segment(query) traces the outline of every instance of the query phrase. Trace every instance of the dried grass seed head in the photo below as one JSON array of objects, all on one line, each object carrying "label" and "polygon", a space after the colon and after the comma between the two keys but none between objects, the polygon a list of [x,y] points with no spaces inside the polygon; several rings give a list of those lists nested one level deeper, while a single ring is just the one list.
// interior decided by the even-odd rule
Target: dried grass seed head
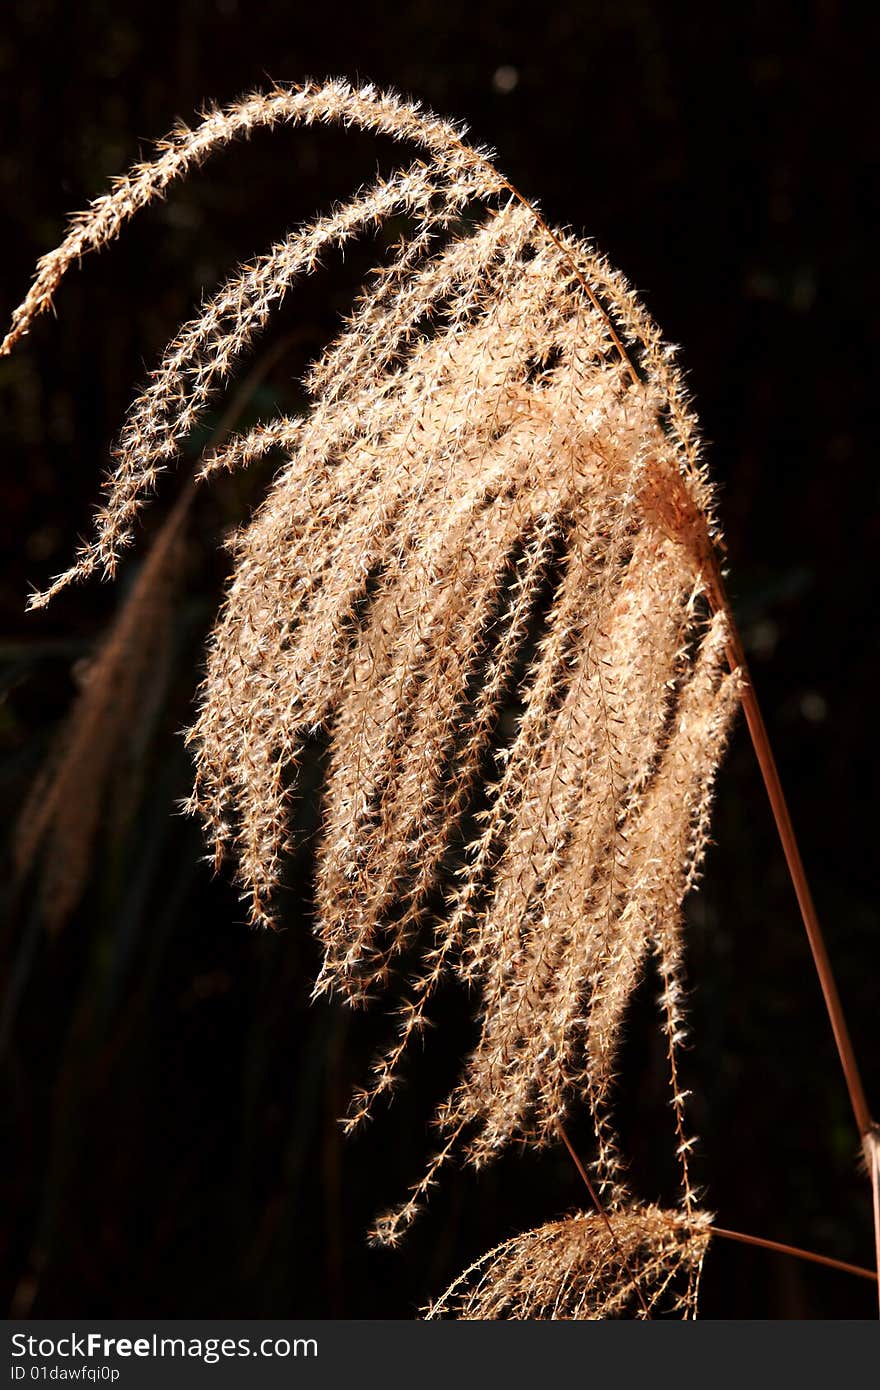
[{"label": "dried grass seed head", "polygon": [[[305,742],[320,728],[331,740],[315,907],[325,957],[318,988],[363,1003],[415,947],[419,961],[393,1042],[351,1110],[352,1126],[394,1085],[407,1042],[422,1030],[439,981],[456,976],[475,991],[481,1032],[459,1084],[438,1112],[442,1149],[409,1201],[380,1228],[392,1240],[416,1211],[439,1166],[459,1146],[480,1165],[514,1137],[547,1143],[573,1097],[586,1096],[595,1117],[604,1173],[614,1180],[618,1163],[608,1107],[623,1012],[648,954],[659,959],[686,1208],[694,1209],[674,1058],[680,1027],[681,903],[699,868],[714,773],[737,696],[737,676],[725,673],[725,621],[705,616],[716,524],[693,421],[670,352],[629,287],[582,241],[550,230],[458,128],[376,89],[335,82],[258,94],[171,136],[154,162],[141,165],[76,221],[62,246],[46,258],[1,350],[7,351],[47,306],[67,269],[215,149],[258,125],[335,120],[415,142],[424,157],[284,239],[231,278],[177,334],[125,420],[94,539],[35,603],[96,568],[111,574],[155,480],[297,278],[312,273],[322,252],[403,213],[411,226],[308,378],[312,411],[235,437],[206,460],[201,475],[244,466],[281,446],[287,455],[261,508],[233,539],[234,571],[212,638],[192,741],[197,768],[191,807],[203,817],[218,860],[231,852],[254,922],[274,923],[298,764]],[[519,713],[509,737],[499,732],[512,702]]]},{"label": "dried grass seed head", "polygon": [[633,1206],[616,1211],[611,1232],[595,1213],[576,1215],[515,1236],[484,1255],[460,1275],[426,1312],[427,1319],[494,1320],[596,1320],[676,1314],[694,1316],[692,1289],[705,1256],[710,1236],[710,1217],[698,1212],[686,1220],[680,1213],[651,1206]]}]

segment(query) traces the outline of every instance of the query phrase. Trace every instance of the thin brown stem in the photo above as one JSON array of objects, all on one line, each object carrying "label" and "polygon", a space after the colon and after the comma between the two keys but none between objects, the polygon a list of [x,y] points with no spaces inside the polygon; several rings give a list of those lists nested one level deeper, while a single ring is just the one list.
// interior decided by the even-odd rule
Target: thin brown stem
[{"label": "thin brown stem", "polygon": [[[817,1264],[877,1283],[879,1278],[876,1272],[868,1268],[785,1243],[721,1227],[714,1224],[708,1227],[714,1237],[768,1250]],[[616,1247],[620,1250],[611,1222],[601,1203],[584,1165],[572,1144],[563,1125],[559,1121],[558,1132],[588,1192],[598,1214],[605,1224]],[[644,1300],[639,1290],[640,1299],[647,1314]],[[635,1284],[631,1271],[627,1268],[628,1274]]]},{"label": "thin brown stem", "polygon": [[816,968],[856,1123],[866,1155],[872,1188],[876,1267],[880,1273],[880,1166],[877,1155],[876,1126],[872,1118],[824,938],[804,868],[769,738],[717,564],[713,578],[715,602],[721,605],[728,616],[730,635],[729,657],[731,668],[739,666],[744,680],[742,703],[751,739],[762,775]]},{"label": "thin brown stem", "polygon": [[877,1283],[878,1277],[875,1271],[795,1246],[712,1225],[710,1229],[713,1236],[769,1250],[803,1260],[815,1263],[872,1281]]},{"label": "thin brown stem", "polygon": [[[766,728],[749,672],[716,555],[710,552],[709,596],[713,608],[726,614],[730,633],[729,654],[731,669],[740,668],[744,682],[742,702],[749,730],[800,909],[826,1005],[860,1136],[864,1139],[872,1130],[873,1124],[824,939],[802,861]],[[606,318],[616,348],[634,380],[637,375],[631,359],[615,330],[608,313],[584,278],[574,267],[591,304]],[[541,227],[560,249],[565,250],[560,240],[525,196],[506,179],[505,186],[519,202],[530,209]]]},{"label": "thin brown stem", "polygon": [[872,1131],[873,1123],[819,920],[807,879],[769,738],[717,564],[708,589],[713,608],[723,610],[727,616],[730,634],[728,655],[732,670],[739,667],[744,681],[742,705],[807,935],[828,1013],[859,1134],[863,1139]]},{"label": "thin brown stem", "polygon": [[[742,705],[805,928],[832,1029],[851,1104],[867,1160],[872,1186],[877,1268],[880,1272],[880,1142],[867,1100],[819,919],[806,875],[768,735],[725,588],[716,551],[708,544],[703,558],[708,565],[707,588],[711,607],[726,614],[729,632],[728,655],[731,670],[740,669],[743,681]],[[634,382],[638,379],[635,367],[605,308],[576,265],[574,271],[593,307],[605,318],[614,345]],[[532,212],[538,224],[560,250],[566,248],[526,196],[506,178],[502,181],[513,197]],[[598,1211],[603,1212],[584,1168],[575,1154],[560,1123],[560,1132],[586,1184]]]},{"label": "thin brown stem", "polygon": [[604,1208],[584,1165],[571,1142],[561,1121],[557,1121],[558,1132],[586,1188],[597,1213],[607,1229],[612,1242],[620,1257],[626,1273],[635,1289],[646,1318],[651,1320],[651,1314],[641,1289],[633,1274],[607,1213]]},{"label": "thin brown stem", "polygon": [[[880,1272],[880,1160],[876,1127],[870,1111],[821,926],[810,889],[769,738],[723,580],[716,551],[708,545],[702,557],[708,566],[707,591],[711,607],[726,614],[729,634],[728,657],[731,670],[740,669],[743,681],[742,705],[814,961],[857,1126],[866,1154],[872,1186],[877,1267]],[[636,370],[605,308],[576,266],[576,273],[592,305],[605,317],[614,343],[633,380],[637,380]],[[532,212],[540,226],[560,249],[566,249],[530,202],[510,181],[504,181],[511,194]]]},{"label": "thin brown stem", "polygon": [[[725,612],[729,629],[729,657],[731,669],[740,668],[744,683],[742,704],[814,960],[859,1132],[863,1141],[874,1127],[820,924],[807,879],[763,717],[751,679],[716,555],[711,552],[705,558],[709,560],[708,593],[713,610]],[[631,359],[615,330],[608,313],[584,278],[574,267],[591,304],[606,318],[616,348],[634,380],[637,375]],[[525,196],[506,179],[505,186],[520,203],[530,209],[539,225],[560,249],[565,249],[560,240]],[[878,1180],[874,1179],[875,1205],[878,1200]]]},{"label": "thin brown stem", "polygon": [[743,680],[742,706],[808,939],[845,1080],[853,1113],[866,1157],[872,1187],[876,1266],[880,1272],[880,1165],[877,1158],[877,1128],[872,1117],[817,912],[807,878],[769,738],[716,557],[712,556],[709,596],[713,608],[726,614],[729,628],[728,659],[732,670],[739,667]]},{"label": "thin brown stem", "polygon": [[[880,1271],[880,1160],[876,1136],[877,1128],[872,1118],[822,930],[806,874],[768,734],[724,584],[716,551],[707,547],[704,558],[708,563],[708,595],[713,611],[724,611],[729,629],[728,657],[731,670],[739,669],[743,680],[742,706],[806,932],[835,1041],[856,1124],[866,1150],[872,1187],[877,1271]],[[605,317],[614,343],[633,380],[637,380],[636,370],[605,308],[576,266],[575,271],[593,307]],[[517,186],[505,180],[506,188],[523,205],[530,209],[541,227],[559,248],[565,250],[560,240]],[[560,1126],[561,1132],[598,1207],[598,1201],[587,1176]]]},{"label": "thin brown stem", "polygon": [[[520,205],[529,211],[545,235],[570,261],[575,275],[593,307],[605,319],[611,339],[634,382],[638,383],[638,374],[609,314],[567,250],[560,236],[550,227],[529,198],[513,183],[503,175],[500,175],[500,183]],[[496,176],[499,172],[487,157],[453,137],[450,142],[459,152],[487,168]]]},{"label": "thin brown stem", "polygon": [[[873,1193],[873,1205],[875,1249],[878,1270],[880,1274],[880,1139],[875,1128],[868,1140],[869,1162]],[[880,1302],[880,1280],[878,1280],[878,1302]]]}]

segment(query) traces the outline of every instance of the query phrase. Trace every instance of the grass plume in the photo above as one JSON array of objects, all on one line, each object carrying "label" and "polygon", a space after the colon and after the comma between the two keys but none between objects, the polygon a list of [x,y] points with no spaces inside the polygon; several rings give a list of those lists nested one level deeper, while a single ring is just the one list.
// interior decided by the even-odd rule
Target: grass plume
[{"label": "grass plume", "polygon": [[[377,1225],[378,1238],[394,1243],[418,1210],[443,1163],[458,1151],[478,1168],[513,1141],[547,1145],[572,1106],[586,1102],[596,1124],[598,1168],[615,1211],[615,1232],[647,1281],[703,1253],[676,1059],[682,1032],[682,902],[700,873],[715,772],[742,689],[726,613],[714,603],[718,528],[696,428],[671,352],[627,284],[585,241],[551,230],[459,128],[391,95],[335,81],[260,93],[178,131],[75,221],[60,247],[46,256],[0,350],[7,353],[47,308],[67,271],[216,149],[260,126],[320,122],[354,125],[416,145],[420,158],[283,238],[228,279],[175,335],[123,423],[93,536],[70,567],[32,600],[39,607],[75,579],[114,572],[148,496],[298,279],[313,273],[324,254],[401,217],[407,229],[307,378],[310,412],[229,437],[207,453],[200,480],[282,450],[285,457],[260,508],[232,539],[234,568],[212,636],[191,742],[197,771],[189,809],[202,817],[217,863],[231,857],[253,923],[275,926],[298,767],[307,742],[320,729],[331,743],[317,862],[316,925],[324,960],[316,988],[358,1005],[387,990],[404,962],[416,962],[398,1005],[397,1032],[348,1113],[354,1129],[396,1085],[407,1045],[424,1031],[440,982],[453,977],[471,990],[480,1034],[455,1086],[438,1110],[439,1153],[406,1202]],[[627,1004],[649,958],[658,962],[682,1182],[682,1215],[625,1206],[612,1109],[617,1049]],[[487,1256],[504,1315],[521,1316],[525,1269],[540,1270],[526,1307],[600,1317],[626,1308],[633,1293],[592,1216],[548,1226]]]},{"label": "grass plume", "polygon": [[710,1239],[709,1217],[696,1212],[686,1221],[680,1213],[651,1206],[631,1206],[617,1212],[613,1237],[595,1214],[579,1214],[524,1233],[498,1245],[465,1270],[427,1311],[428,1319],[601,1320],[630,1316],[639,1319],[667,1314],[694,1316],[694,1305],[679,1292],[678,1275],[700,1271]]}]

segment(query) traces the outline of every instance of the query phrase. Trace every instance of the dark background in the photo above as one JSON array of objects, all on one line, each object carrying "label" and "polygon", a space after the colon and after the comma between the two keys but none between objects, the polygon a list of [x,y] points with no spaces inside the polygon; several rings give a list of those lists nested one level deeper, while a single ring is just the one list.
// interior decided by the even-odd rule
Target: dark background
[{"label": "dark background", "polygon": [[[878,32],[843,3],[662,4],[657,0],[509,5],[420,0],[388,6],[7,0],[0,22],[0,181],[6,237],[0,309],[4,321],[25,291],[36,258],[60,240],[65,219],[205,100],[229,101],[257,84],[331,75],[377,79],[463,120],[550,220],[589,235],[629,277],[682,354],[720,488],[732,590],[874,1107],[880,1103],[877,1037],[875,831],[877,661],[874,568],[879,539],[875,456],[877,283],[874,100]],[[513,1232],[582,1205],[583,1194],[564,1154],[511,1156],[483,1174],[452,1173],[400,1251],[368,1250],[364,1229],[422,1171],[426,1120],[467,1033],[454,1011],[394,1105],[359,1139],[343,1142],[336,1121],[385,1024],[307,1001],[317,956],[308,932],[308,847],[293,865],[284,933],[252,933],[227,877],[212,880],[196,825],[173,814],[191,775],[179,731],[189,720],[201,646],[223,582],[217,538],[259,499],[260,476],[200,498],[190,526],[185,580],[172,624],[173,659],[146,716],[133,720],[80,906],[54,934],[46,933],[38,872],[19,893],[7,885],[2,1019],[0,1305],[16,1316],[410,1316],[473,1257]],[[235,263],[371,176],[386,147],[356,135],[279,131],[219,156],[64,284],[56,309],[0,367],[2,458],[0,609],[0,796],[11,823],[76,692],[76,664],[101,636],[138,563],[139,549],[113,588],[92,582],[25,618],[26,590],[70,563],[127,402],[176,326]],[[739,727],[723,771],[703,891],[689,907],[692,1046],[686,1060],[706,1200],[722,1224],[871,1263],[870,1196],[817,985],[745,732]],[[876,1302],[869,1283],[718,1241],[708,1258],[702,1312],[710,1317],[870,1317]],[[669,1120],[650,983],[632,1014],[622,1108],[636,1190],[649,1200],[671,1195]],[[250,402],[253,418],[297,404],[296,374],[332,330],[369,253],[300,292],[278,328],[291,342]],[[171,483],[145,528],[151,534],[175,492]]]}]

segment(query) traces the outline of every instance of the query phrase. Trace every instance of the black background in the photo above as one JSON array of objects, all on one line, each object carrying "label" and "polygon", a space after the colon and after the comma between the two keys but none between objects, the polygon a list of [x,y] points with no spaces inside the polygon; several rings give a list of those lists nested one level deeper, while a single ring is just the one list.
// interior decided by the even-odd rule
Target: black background
[{"label": "black background", "polygon": [[[65,221],[181,118],[264,83],[334,75],[378,80],[463,120],[549,220],[587,234],[627,274],[682,355],[720,490],[731,587],[871,1095],[878,1097],[874,784],[877,671],[874,566],[878,540],[875,426],[877,279],[873,102],[877,27],[844,4],[549,3],[532,7],[431,0],[378,6],[7,0],[0,23],[0,173],[5,241],[0,309],[5,320],[24,293],[36,258],[59,241]],[[250,932],[228,879],[211,880],[197,827],[173,814],[191,773],[178,731],[188,721],[201,647],[223,580],[216,539],[257,500],[259,478],[200,500],[191,529],[185,593],[175,620],[175,660],[157,720],[133,739],[80,907],[51,939],[41,928],[38,881],[7,897],[4,968],[0,1305],[14,1316],[188,1316],[409,1317],[467,1262],[512,1232],[581,1205],[583,1197],[565,1154],[511,1156],[480,1176],[452,1172],[405,1246],[393,1253],[368,1249],[364,1229],[422,1170],[426,1120],[468,1034],[455,1008],[393,1107],[359,1140],[343,1141],[336,1122],[385,1025],[307,1001],[317,956],[308,934],[308,845],[292,865],[286,931],[271,937]],[[0,795],[10,822],[75,692],[74,665],[102,633],[123,590],[94,583],[61,597],[47,613],[24,617],[26,590],[70,563],[127,402],[176,326],[235,263],[367,179],[388,150],[363,136],[279,130],[219,156],[62,287],[56,309],[0,367],[2,414]],[[870,1202],[827,1022],[746,736],[740,727],[724,767],[703,890],[689,907],[692,1044],[686,1063],[700,1145],[697,1170],[718,1223],[871,1263]],[[868,1283],[719,1242],[708,1258],[702,1311],[714,1317],[870,1317],[875,1299]],[[634,1010],[626,1058],[623,1115],[636,1190],[649,1200],[671,1196],[669,1121],[650,984]],[[331,331],[368,256],[307,286],[281,318],[292,343],[253,402],[257,415],[297,402],[296,374]],[[145,529],[151,533],[175,491],[170,484]]]}]

